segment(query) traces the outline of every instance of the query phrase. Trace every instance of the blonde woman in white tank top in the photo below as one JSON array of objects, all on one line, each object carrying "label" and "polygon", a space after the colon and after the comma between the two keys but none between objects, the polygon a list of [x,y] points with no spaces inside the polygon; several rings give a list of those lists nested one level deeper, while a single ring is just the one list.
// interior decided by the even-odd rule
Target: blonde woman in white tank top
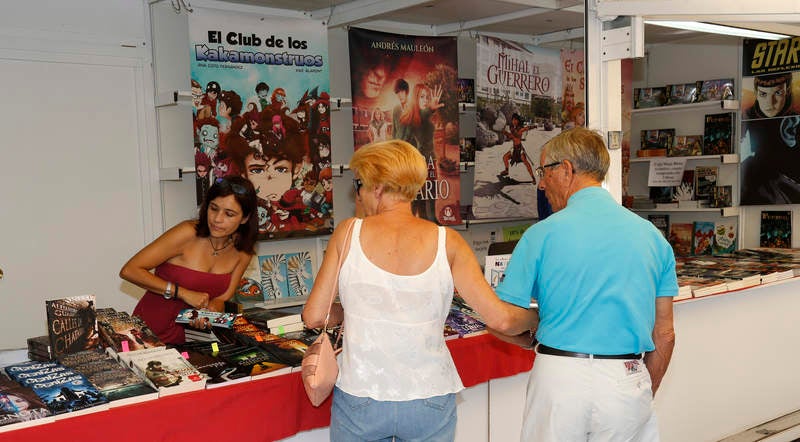
[{"label": "blonde woman in white tank top", "polygon": [[[306,326],[316,328],[323,324],[328,307],[332,287],[337,286],[341,303],[335,303],[331,313],[331,324],[345,320],[346,329],[340,363],[340,373],[334,393],[330,431],[332,441],[388,440],[453,441],[456,421],[455,396],[463,387],[444,340],[443,327],[452,300],[453,288],[481,315],[489,327],[505,335],[518,335],[536,327],[538,318],[534,312],[499,300],[485,281],[473,252],[457,232],[412,215],[411,202],[426,179],[427,167],[423,156],[411,145],[399,139],[365,145],[356,152],[349,165],[355,176],[356,203],[364,217],[345,220],[334,231],[303,315]],[[347,249],[337,281],[336,272],[340,250]],[[347,226],[354,222],[350,244],[344,244]]]}]

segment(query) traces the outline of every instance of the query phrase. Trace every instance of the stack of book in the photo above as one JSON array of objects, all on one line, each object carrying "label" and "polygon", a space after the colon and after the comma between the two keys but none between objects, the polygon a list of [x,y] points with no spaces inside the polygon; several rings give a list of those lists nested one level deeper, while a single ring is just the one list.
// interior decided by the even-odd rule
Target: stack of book
[{"label": "stack of book", "polygon": [[150,328],[146,325],[144,321],[136,316],[129,315],[126,311],[117,311],[112,308],[97,309],[97,322],[102,344],[105,348],[110,348],[117,352],[128,351],[134,351],[149,348],[163,348],[165,345]]},{"label": "stack of book", "polygon": [[51,422],[55,420],[52,414],[40,397],[31,389],[0,375],[0,419],[0,432],[10,430]]},{"label": "stack of book", "polygon": [[56,362],[29,361],[10,365],[5,367],[6,374],[14,381],[23,386],[32,389],[52,414],[67,417],[108,409],[108,399],[83,375],[71,369]]},{"label": "stack of book", "polygon": [[151,386],[142,378],[126,366],[105,352],[93,350],[89,350],[59,357],[59,362],[86,377],[102,394],[108,398],[110,407],[114,407],[156,399],[159,397],[157,390]]},{"label": "stack of book", "polygon": [[44,336],[32,337],[27,339],[28,355],[29,359],[39,361],[51,361],[55,359],[50,342],[49,336],[45,335]]},{"label": "stack of book", "polygon": [[207,378],[192,365],[174,348],[149,348],[130,352],[122,352],[116,353],[117,358],[131,368],[154,388],[158,390],[160,397],[192,391],[205,389]]},{"label": "stack of book", "polygon": [[303,330],[304,326],[301,316],[303,305],[284,307],[274,308],[251,307],[244,310],[243,315],[248,321],[270,334],[282,335],[289,332],[293,332]]},{"label": "stack of book", "polygon": [[187,342],[207,342],[219,340],[214,332],[215,328],[223,328],[230,329],[238,313],[222,312],[217,312],[199,309],[188,308],[180,311],[175,320],[175,322],[185,326],[184,334]]}]

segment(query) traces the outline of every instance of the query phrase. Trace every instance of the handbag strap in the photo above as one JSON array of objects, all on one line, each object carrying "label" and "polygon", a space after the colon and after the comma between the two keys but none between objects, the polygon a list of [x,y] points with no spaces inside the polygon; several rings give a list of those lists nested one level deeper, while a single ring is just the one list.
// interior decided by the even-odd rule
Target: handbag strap
[{"label": "handbag strap", "polygon": [[[339,254],[338,259],[337,268],[335,276],[335,283],[331,289],[329,305],[326,315],[323,327],[323,333],[327,333],[328,324],[333,303],[337,292],[338,282],[338,276],[344,260],[349,252],[349,248],[353,227],[356,221],[354,218],[348,225],[343,247]],[[342,333],[341,330],[337,337],[336,342],[338,343]]]}]

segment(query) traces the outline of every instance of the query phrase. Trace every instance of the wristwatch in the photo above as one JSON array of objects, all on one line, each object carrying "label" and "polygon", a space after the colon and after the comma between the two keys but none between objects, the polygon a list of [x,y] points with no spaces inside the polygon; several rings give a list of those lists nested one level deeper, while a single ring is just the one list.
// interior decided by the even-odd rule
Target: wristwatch
[{"label": "wristwatch", "polygon": [[167,285],[165,290],[163,293],[163,297],[168,300],[173,298],[174,297],[173,292],[173,285],[171,282],[167,282]]}]

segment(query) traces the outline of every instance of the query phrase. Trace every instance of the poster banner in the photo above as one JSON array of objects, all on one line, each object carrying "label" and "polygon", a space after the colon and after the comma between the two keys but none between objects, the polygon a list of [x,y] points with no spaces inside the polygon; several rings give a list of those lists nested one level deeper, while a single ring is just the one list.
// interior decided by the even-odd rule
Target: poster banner
[{"label": "poster banner", "polygon": [[568,129],[576,127],[584,127],[586,122],[585,93],[584,58],[584,51],[581,49],[561,49],[562,95],[562,109],[561,113],[562,129]]},{"label": "poster banner", "polygon": [[529,48],[517,43],[480,35],[477,47],[477,68],[476,85],[477,117],[473,209],[473,216],[478,219],[507,218],[536,218],[538,213],[536,180],[534,174],[543,144],[561,131],[562,119],[561,55],[558,49]]},{"label": "poster banner", "polygon": [[744,39],[743,44],[741,111],[740,155],[742,159],[740,205],[800,204],[800,64],[797,47],[800,43],[800,38],[796,37],[775,41]]},{"label": "poster banner", "polygon": [[455,37],[424,37],[394,34],[351,28],[349,32],[354,146],[356,150],[365,144],[390,139],[402,139],[417,147],[428,163],[428,179],[411,206],[416,215],[443,225],[460,223],[460,190],[457,67],[457,41]]},{"label": "poster banner", "polygon": [[327,29],[322,21],[279,17],[264,17],[260,15],[196,8],[189,18],[194,144],[198,205],[213,181],[229,175],[243,175],[255,185],[258,198],[259,238],[269,239],[330,234],[333,226],[329,80]]}]

